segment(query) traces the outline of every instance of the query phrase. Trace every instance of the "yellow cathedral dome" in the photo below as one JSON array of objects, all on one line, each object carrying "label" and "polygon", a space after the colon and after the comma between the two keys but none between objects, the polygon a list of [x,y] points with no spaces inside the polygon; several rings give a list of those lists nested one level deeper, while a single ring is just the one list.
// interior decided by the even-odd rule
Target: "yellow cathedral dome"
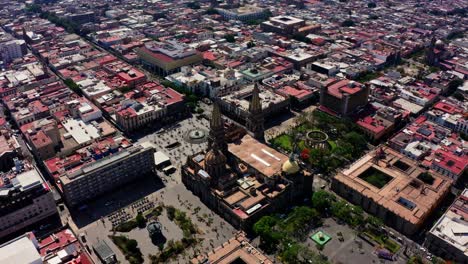
[{"label": "yellow cathedral dome", "polygon": [[287,161],[283,163],[282,167],[282,171],[287,174],[294,174],[300,171],[300,167],[296,160],[290,159],[288,159]]}]

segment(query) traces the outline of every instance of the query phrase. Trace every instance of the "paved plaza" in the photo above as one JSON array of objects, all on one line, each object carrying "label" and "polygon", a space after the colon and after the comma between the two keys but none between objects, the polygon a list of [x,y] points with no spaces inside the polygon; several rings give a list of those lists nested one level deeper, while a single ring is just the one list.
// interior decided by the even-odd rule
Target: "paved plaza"
[{"label": "paved plaza", "polygon": [[[141,207],[148,208],[148,205],[155,207],[159,205],[172,206],[185,212],[202,232],[196,236],[202,240],[194,248],[190,248],[181,254],[178,259],[172,261],[172,263],[187,263],[193,257],[195,252],[207,252],[219,246],[233,236],[236,230],[222,218],[215,214],[208,208],[181,183],[180,167],[186,160],[188,156],[205,149],[208,143],[192,144],[182,139],[185,134],[189,131],[196,128],[208,130],[209,122],[206,118],[199,118],[193,116],[180,122],[176,125],[166,127],[152,134],[139,138],[138,142],[152,142],[158,151],[162,151],[170,158],[172,163],[177,169],[174,173],[167,175],[159,171],[154,175],[149,175],[136,182],[127,185],[95,200],[86,204],[81,210],[74,210],[71,217],[65,214],[62,216],[77,233],[86,235],[87,245],[91,248],[93,244],[104,239],[116,254],[119,261],[126,263],[124,255],[108,237],[110,235],[124,235],[138,241],[138,245],[145,259],[145,263],[149,263],[148,254],[156,255],[159,251],[157,245],[153,244],[146,229],[136,228],[127,233],[112,232],[112,222],[117,223],[134,218]],[[172,221],[168,220],[165,209],[162,215],[157,218],[163,228],[162,232],[165,242],[172,240],[176,241],[182,238],[182,230]],[[173,148],[165,147],[173,142],[179,142],[178,146]],[[97,260],[93,252],[92,257]]]},{"label": "paved plaza", "polygon": [[[203,239],[195,248],[189,249],[179,256],[179,259],[173,261],[173,263],[187,263],[193,256],[195,250],[199,252],[206,252],[220,245],[234,235],[235,229],[220,217],[213,213],[181,184],[178,184],[171,187],[162,189],[148,196],[146,196],[149,202],[153,202],[157,205],[173,206],[185,212],[203,233],[196,236]],[[108,236],[114,234],[121,235],[125,235],[133,239],[137,240],[142,253],[145,258],[145,262],[149,262],[148,258],[148,254],[156,254],[159,250],[157,246],[152,243],[146,228],[141,229],[137,228],[128,233],[112,232],[112,224],[107,216],[102,219],[94,222],[80,229],[78,232],[83,233],[87,236],[88,243],[91,245],[100,240],[105,240],[111,247],[117,255],[117,258],[124,263],[125,258],[117,247],[111,241]],[[162,232],[166,241],[172,240],[176,241],[182,239],[182,232],[176,224],[168,219],[165,212],[158,218],[163,228]],[[134,211],[133,218],[137,214],[136,210],[132,210],[131,206],[122,208],[128,212]],[[208,225],[209,219],[212,219],[212,223]]]},{"label": "paved plaza", "polygon": [[[378,258],[378,256],[374,253],[375,249],[368,243],[357,236],[357,232],[346,225],[337,223],[333,218],[326,218],[323,225],[310,231],[309,237],[304,243],[312,250],[323,255],[327,256],[331,263],[407,263],[400,257],[395,261],[390,261]],[[316,244],[310,237],[312,235],[317,233],[320,230],[333,238],[327,242],[321,251],[318,250]],[[342,240],[338,233],[341,233]]]}]

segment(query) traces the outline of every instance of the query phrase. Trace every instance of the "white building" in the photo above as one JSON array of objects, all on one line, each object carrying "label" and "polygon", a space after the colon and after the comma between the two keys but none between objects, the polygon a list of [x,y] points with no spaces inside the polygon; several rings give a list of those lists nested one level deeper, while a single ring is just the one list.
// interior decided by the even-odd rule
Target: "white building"
[{"label": "white building", "polygon": [[5,244],[0,245],[0,263],[7,263],[42,264],[43,262],[39,253],[37,249],[38,243],[34,236],[33,237],[31,233],[27,233],[23,235],[5,243]]},{"label": "white building", "polygon": [[17,58],[19,58],[24,57],[22,56],[26,54],[25,42],[24,40],[20,40],[14,39],[15,40],[11,40],[4,42],[0,42],[0,60],[2,60],[5,62],[10,62]]},{"label": "white building", "polygon": [[429,232],[425,243],[431,252],[440,256],[446,260],[450,260],[456,263],[465,263],[468,259],[468,251],[467,247],[468,243],[468,224],[467,220],[468,208],[468,189],[465,189],[463,193],[458,197],[444,215],[437,221]]}]

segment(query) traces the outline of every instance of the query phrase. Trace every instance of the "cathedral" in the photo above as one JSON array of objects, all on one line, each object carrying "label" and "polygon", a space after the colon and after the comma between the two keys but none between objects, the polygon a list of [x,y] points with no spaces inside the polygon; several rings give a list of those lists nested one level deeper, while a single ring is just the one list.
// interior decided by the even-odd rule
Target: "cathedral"
[{"label": "cathedral", "polygon": [[249,108],[249,116],[246,124],[247,134],[233,140],[226,137],[225,126],[218,104],[214,102],[211,120],[207,151],[197,153],[187,159],[186,163],[182,168],[182,180],[185,186],[197,196],[209,207],[223,217],[235,227],[242,229],[248,229],[261,217],[286,207],[312,195],[312,175],[301,169],[293,154],[289,157],[273,149],[264,143],[264,122],[258,85],[255,86]]}]

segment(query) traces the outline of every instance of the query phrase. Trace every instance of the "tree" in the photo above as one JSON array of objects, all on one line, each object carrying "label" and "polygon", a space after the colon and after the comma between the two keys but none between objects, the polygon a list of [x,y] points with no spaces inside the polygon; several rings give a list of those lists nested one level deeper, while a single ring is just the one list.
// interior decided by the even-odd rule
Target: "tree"
[{"label": "tree", "polygon": [[263,216],[260,220],[255,223],[253,227],[253,231],[258,235],[262,236],[262,235],[271,231],[272,229],[279,221],[277,218],[270,216]]},{"label": "tree", "polygon": [[306,148],[305,148],[301,151],[300,155],[301,159],[305,161],[309,159],[310,155],[310,150]]},{"label": "tree", "polygon": [[459,101],[463,102],[464,101],[464,97],[462,93],[458,92],[455,92],[453,95],[453,97]]},{"label": "tree", "polygon": [[369,216],[366,218],[366,222],[370,225],[374,226],[375,227],[381,227],[383,225],[383,221],[381,219],[374,216]]},{"label": "tree", "polygon": [[192,9],[199,9],[201,8],[199,3],[197,2],[189,2],[188,4],[187,2],[187,7],[188,7]]},{"label": "tree", "polygon": [[316,209],[305,206],[300,206],[295,208],[291,214],[290,214],[285,222],[281,223],[281,230],[283,230],[289,235],[294,237],[301,238],[306,235],[308,230],[312,225],[316,225],[320,220],[320,214]]},{"label": "tree", "polygon": [[252,48],[256,46],[256,45],[253,41],[249,41],[247,44],[247,48]]},{"label": "tree", "polygon": [[260,236],[261,246],[265,251],[270,252],[274,252],[277,246],[280,241],[284,236],[280,233],[273,230],[273,229],[280,220],[276,218],[271,216],[264,216],[254,224],[253,229],[254,233]]},{"label": "tree", "polygon": [[81,94],[83,94],[81,89],[80,89],[79,85],[76,84],[72,79],[68,78],[69,79],[64,80],[64,84],[68,86],[71,90],[81,96],[83,95]]},{"label": "tree", "polygon": [[367,4],[368,8],[376,8],[376,6],[377,6],[375,2],[370,2]]},{"label": "tree", "polygon": [[143,217],[142,213],[138,213],[136,217],[136,220],[138,227],[143,228],[146,226],[146,219]]},{"label": "tree", "polygon": [[166,209],[167,215],[169,219],[170,220],[172,221],[175,217],[176,209],[172,206],[167,206]]},{"label": "tree", "polygon": [[326,212],[331,206],[332,204],[336,199],[336,197],[332,194],[328,192],[323,190],[320,190],[313,193],[311,203],[312,201],[312,206],[318,211],[322,213]]},{"label": "tree", "polygon": [[218,14],[218,11],[217,10],[213,8],[209,8],[208,10],[207,8],[206,14],[211,15]]},{"label": "tree", "polygon": [[128,240],[127,239],[126,248],[127,250],[133,253],[133,252],[137,252],[138,248],[138,244],[136,240],[132,239]]},{"label": "tree", "polygon": [[235,36],[232,34],[227,34],[223,37],[225,38],[227,42],[234,43],[235,41]]},{"label": "tree", "polygon": [[291,264],[295,263],[299,263],[299,260],[298,255],[302,248],[299,244],[292,242],[287,242],[286,244],[285,242],[284,248],[280,254],[280,257],[283,263]]},{"label": "tree", "polygon": [[455,78],[455,79],[449,82],[448,87],[448,92],[451,93],[455,92],[459,86],[463,85],[464,81],[463,80],[459,78]]},{"label": "tree", "polygon": [[362,151],[367,148],[367,142],[364,136],[356,132],[352,131],[344,135],[344,140],[347,142],[352,144],[354,148],[353,154],[358,155],[359,153],[360,155]]},{"label": "tree", "polygon": [[38,13],[38,14],[42,12],[42,9],[40,5],[36,4],[27,4],[25,8],[26,11],[29,12]]},{"label": "tree", "polygon": [[342,28],[343,27],[351,27],[355,25],[355,22],[353,20],[349,19],[346,20],[341,23]]}]

